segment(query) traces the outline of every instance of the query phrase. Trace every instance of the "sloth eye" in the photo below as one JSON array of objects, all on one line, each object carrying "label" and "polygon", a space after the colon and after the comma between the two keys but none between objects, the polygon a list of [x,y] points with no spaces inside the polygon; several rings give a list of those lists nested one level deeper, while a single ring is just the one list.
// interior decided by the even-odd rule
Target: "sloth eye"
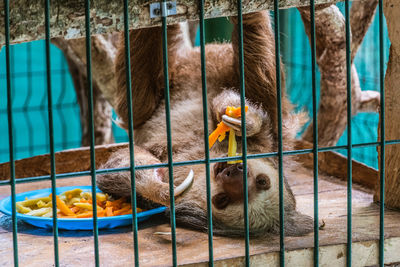
[{"label": "sloth eye", "polygon": [[269,189],[271,185],[270,184],[270,180],[268,176],[264,174],[261,174],[256,177],[256,186],[258,189],[267,190]]},{"label": "sloth eye", "polygon": [[219,193],[212,198],[212,202],[217,209],[223,209],[227,207],[230,202],[230,199],[228,195],[224,193]]}]

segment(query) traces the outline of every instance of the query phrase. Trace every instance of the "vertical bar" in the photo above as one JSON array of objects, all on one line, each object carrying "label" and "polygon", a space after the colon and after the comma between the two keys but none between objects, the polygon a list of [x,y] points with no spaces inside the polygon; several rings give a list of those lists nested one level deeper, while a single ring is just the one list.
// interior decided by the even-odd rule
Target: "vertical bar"
[{"label": "vertical bar", "polygon": [[[62,105],[66,95],[67,90],[67,86],[66,81],[67,72],[64,55],[60,53],[61,79],[61,93],[58,98],[57,103],[58,105]],[[61,123],[62,138],[61,147],[62,149],[66,149],[68,145],[67,138],[67,126],[64,113],[62,109],[57,109],[58,113],[60,117]]]},{"label": "vertical bar", "polygon": [[34,141],[33,128],[31,120],[29,119],[28,112],[28,108],[30,100],[32,96],[33,89],[32,68],[32,46],[30,42],[26,45],[27,60],[26,65],[27,63],[27,96],[25,101],[23,105],[26,119],[28,126],[28,130],[30,134],[28,134],[29,144],[29,157],[33,156],[34,152]]},{"label": "vertical bar", "polygon": [[55,266],[59,266],[59,257],[58,234],[57,207],[56,198],[56,178],[55,176],[56,172],[55,159],[54,140],[53,117],[53,110],[51,86],[51,70],[50,47],[50,5],[49,0],[45,0],[45,47],[46,65],[47,85],[48,107],[49,134],[50,157],[51,171],[50,175],[51,177],[52,199],[53,206],[52,210],[53,222],[54,251],[55,261]]},{"label": "vertical bar", "polygon": [[347,148],[348,152],[347,159],[348,159],[347,164],[347,223],[347,266],[350,267],[352,264],[352,132],[351,121],[352,117],[351,94],[351,48],[350,44],[351,40],[350,33],[350,7],[349,0],[345,0],[345,16],[346,38],[346,67],[347,89],[347,121],[348,125]]},{"label": "vertical bar", "polygon": [[[173,169],[172,146],[171,130],[170,113],[170,98],[169,85],[168,62],[168,55],[167,32],[167,20],[166,16],[162,16],[162,37],[163,59],[164,80],[165,90],[164,88],[166,118],[167,138],[168,163],[169,183],[170,207],[171,224],[172,246],[172,260],[173,266],[177,266],[176,238],[175,206],[174,196]],[[166,7],[166,0],[162,0],[161,4],[162,14],[167,14]]]},{"label": "vertical bar", "polygon": [[202,84],[203,113],[204,125],[204,138],[206,169],[206,181],[207,203],[208,234],[209,261],[209,266],[214,266],[213,261],[213,238],[212,215],[211,190],[210,179],[210,159],[209,146],[208,131],[209,133],[208,124],[208,113],[207,94],[206,71],[205,50],[204,11],[204,0],[200,0],[200,19],[199,23],[200,31],[200,40],[201,62]]},{"label": "vertical bar", "polygon": [[18,250],[17,229],[16,206],[15,180],[14,143],[13,128],[12,105],[11,79],[10,70],[10,43],[9,20],[9,0],[4,0],[5,20],[5,37],[6,59],[6,69],[7,91],[7,104],[8,126],[9,145],[10,165],[11,191],[12,207],[12,218],[13,240],[13,246],[14,266],[18,266]]},{"label": "vertical bar", "polygon": [[93,205],[93,226],[94,242],[95,262],[95,266],[98,267],[99,265],[99,253],[98,230],[96,190],[96,176],[95,153],[95,138],[94,129],[93,106],[93,91],[92,78],[91,55],[91,44],[90,21],[90,0],[85,0],[85,20],[86,42],[86,52],[87,72],[88,90],[89,88],[88,97],[89,114],[90,134],[90,150],[91,172],[91,185]]},{"label": "vertical bar", "polygon": [[319,212],[318,201],[318,131],[317,108],[316,75],[316,47],[315,24],[315,5],[314,0],[310,0],[310,11],[311,33],[311,57],[312,77],[312,94],[313,116],[313,156],[314,194],[314,265],[315,267],[319,266],[319,217],[318,210]]},{"label": "vertical bar", "polygon": [[281,90],[280,55],[280,37],[279,8],[279,0],[274,0],[274,13],[275,35],[275,49],[276,71],[277,92],[277,96],[278,132],[278,146],[279,168],[279,207],[280,229],[280,266],[285,266],[285,256],[284,233],[284,205],[283,190],[284,186],[283,177],[283,157],[282,134],[282,115]]},{"label": "vertical bar", "polygon": [[385,107],[384,72],[384,49],[383,26],[383,1],[379,0],[379,50],[379,56],[380,90],[381,99],[380,108],[380,119],[381,141],[380,147],[381,151],[380,166],[380,225],[379,254],[379,266],[384,267],[384,214],[385,200],[384,196],[385,192],[385,147],[386,143],[385,138]]},{"label": "vertical bar", "polygon": [[137,211],[137,208],[135,180],[134,149],[134,145],[133,141],[134,135],[132,119],[132,94],[131,89],[132,85],[131,76],[130,48],[129,35],[129,21],[128,4],[128,0],[124,0],[124,33],[125,55],[126,86],[127,90],[128,112],[128,133],[129,141],[130,163],[131,185],[131,201],[133,218],[132,222],[133,234],[134,247],[135,267],[139,266],[139,259],[138,236]]},{"label": "vertical bar", "polygon": [[248,202],[248,197],[247,166],[247,145],[246,130],[245,97],[245,88],[244,65],[243,38],[243,23],[242,4],[241,0],[237,0],[238,16],[238,25],[239,59],[239,70],[240,80],[241,114],[241,118],[242,146],[243,175],[243,181],[244,201],[243,199],[244,207],[244,215],[245,237],[245,262],[246,266],[250,266],[249,236],[249,225]]}]

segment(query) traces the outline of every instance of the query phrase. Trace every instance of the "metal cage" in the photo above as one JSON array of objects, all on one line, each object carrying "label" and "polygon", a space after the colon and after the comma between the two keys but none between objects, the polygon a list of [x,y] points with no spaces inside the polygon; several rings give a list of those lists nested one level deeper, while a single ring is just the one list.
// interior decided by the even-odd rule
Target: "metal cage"
[{"label": "metal cage", "polygon": [[[380,84],[381,102],[380,119],[381,141],[352,145],[351,105],[347,105],[348,132],[347,145],[343,146],[323,147],[318,146],[317,102],[316,85],[316,48],[315,25],[315,8],[313,0],[309,0],[311,16],[311,43],[312,55],[310,59],[312,68],[313,131],[314,135],[313,148],[293,151],[283,151],[282,140],[282,119],[280,57],[280,39],[279,0],[274,0],[274,18],[275,32],[276,66],[278,121],[279,138],[278,152],[251,155],[247,155],[247,147],[246,138],[242,138],[243,156],[220,158],[210,158],[209,150],[207,118],[208,114],[205,54],[204,0],[199,0],[200,14],[200,39],[203,103],[205,159],[192,161],[173,162],[172,157],[169,90],[167,42],[167,16],[165,0],[160,3],[162,17],[163,57],[165,92],[165,106],[168,143],[168,163],[142,166],[134,166],[133,123],[129,121],[129,133],[130,167],[115,169],[96,169],[93,117],[93,95],[91,53],[90,0],[85,1],[85,15],[87,63],[89,98],[88,104],[90,112],[88,117],[91,127],[91,136],[90,149],[91,167],[90,171],[61,174],[56,174],[51,73],[49,0],[44,1],[45,5],[46,61],[48,114],[51,163],[51,175],[47,176],[16,179],[15,172],[15,151],[13,126],[11,73],[9,0],[4,0],[6,49],[6,62],[1,64],[6,67],[7,89],[7,104],[10,167],[11,179],[7,181],[0,181],[0,185],[11,185],[12,205],[12,211],[14,265],[18,267],[18,242],[15,191],[16,184],[42,180],[51,180],[52,193],[52,202],[56,203],[55,192],[57,179],[62,178],[90,175],[92,183],[92,192],[95,192],[96,174],[108,172],[130,171],[132,187],[132,207],[136,208],[135,169],[168,167],[170,180],[170,195],[174,195],[173,178],[173,167],[178,166],[196,164],[205,164],[207,185],[209,265],[213,267],[213,238],[210,179],[210,163],[224,161],[228,159],[243,160],[244,199],[245,229],[245,265],[250,266],[249,232],[247,182],[247,159],[266,157],[279,157],[279,185],[280,245],[280,266],[284,266],[285,260],[284,223],[285,217],[283,203],[283,156],[313,153],[314,169],[314,267],[319,265],[318,171],[318,152],[335,151],[342,149],[347,149],[348,160],[347,169],[348,176],[347,193],[347,266],[352,266],[352,148],[357,147],[379,147],[381,152],[380,163],[380,193],[382,197],[380,203],[380,224],[379,265],[384,267],[384,209],[385,145],[399,143],[397,140],[385,141],[384,68],[383,31],[383,0],[379,0],[379,33]],[[244,110],[245,96],[242,11],[242,3],[238,0],[237,5],[239,32],[239,47],[240,89],[242,113],[242,136],[246,136],[245,119],[246,115]],[[129,118],[132,118],[131,73],[130,69],[129,24],[128,0],[124,0],[124,30],[127,91]],[[350,47],[349,0],[345,0],[347,72],[347,103],[351,103],[351,70]],[[175,222],[174,197],[170,201],[171,213],[172,251],[172,265],[177,266],[176,226]],[[95,265],[100,267],[97,216],[97,206],[93,205],[94,216],[93,225],[95,260]],[[59,266],[59,250],[58,241],[57,210],[53,209],[54,260],[55,266]],[[136,213],[134,211],[133,220],[133,238],[134,244],[135,266],[139,266],[138,229]],[[96,203],[96,194],[93,194],[93,203]]]}]

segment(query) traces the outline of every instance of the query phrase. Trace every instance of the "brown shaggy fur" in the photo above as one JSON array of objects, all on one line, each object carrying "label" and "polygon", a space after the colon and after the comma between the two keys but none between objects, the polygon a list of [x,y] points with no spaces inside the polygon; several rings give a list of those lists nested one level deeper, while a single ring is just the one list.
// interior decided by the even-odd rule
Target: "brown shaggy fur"
[{"label": "brown shaggy fur", "polygon": [[[141,165],[167,162],[167,144],[162,61],[161,28],[150,28],[131,31],[130,38],[132,72],[133,112],[133,120],[135,131],[135,165]],[[246,103],[249,107],[246,118],[248,154],[272,152],[277,150],[277,105],[274,40],[269,17],[266,12],[260,12],[243,16]],[[173,161],[180,161],[204,159],[204,140],[200,52],[198,48],[193,48],[185,45],[179,25],[168,26],[168,45],[171,110],[171,125]],[[208,119],[209,130],[213,130],[221,119],[221,115],[227,106],[240,106],[237,31],[236,25],[232,35],[232,44],[211,44],[206,46],[207,95],[210,115]],[[251,235],[258,235],[277,231],[279,225],[278,176],[276,159],[248,159],[249,217]],[[243,234],[243,197],[239,197],[243,192],[243,179],[236,179],[242,175],[236,173],[234,182],[228,175],[233,175],[224,166],[211,164],[211,189],[213,221],[216,234],[239,235]],[[204,165],[174,167],[174,184],[178,185],[185,179],[190,169],[194,170],[195,177],[192,185],[184,194],[176,198],[176,211],[177,221],[201,230],[207,230],[206,173]],[[144,198],[163,205],[169,205],[168,184],[168,173],[166,169],[136,170],[136,186],[138,194]],[[307,234],[312,228],[312,219],[295,211],[295,198],[285,180],[284,197],[286,235]],[[120,118],[122,127],[127,128],[128,117],[127,112],[124,47],[122,43],[117,58],[116,70],[118,82],[116,111]],[[282,101],[283,135],[284,149],[292,149],[296,132],[302,121],[302,115],[292,114],[292,107],[283,92]],[[120,196],[130,196],[130,173],[114,173],[98,176],[98,185],[103,191]],[[129,166],[129,151],[112,156],[104,168]],[[227,138],[222,143],[217,142],[209,152],[212,158],[227,156]],[[286,169],[294,165],[288,158],[283,162]],[[241,151],[241,141],[238,137],[238,151]],[[264,183],[260,186],[259,179],[264,179]]]}]

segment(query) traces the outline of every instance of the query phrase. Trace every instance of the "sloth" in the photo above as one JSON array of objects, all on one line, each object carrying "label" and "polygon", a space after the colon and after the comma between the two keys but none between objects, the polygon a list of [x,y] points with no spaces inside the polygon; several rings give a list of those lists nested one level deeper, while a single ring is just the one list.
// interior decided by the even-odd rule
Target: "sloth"
[{"label": "sloth", "polygon": [[[121,128],[128,129],[128,120],[132,119],[134,130],[134,162],[136,166],[168,162],[167,134],[165,113],[162,38],[161,27],[130,30],[130,48],[133,114],[132,118],[128,117],[126,91],[126,73],[124,43],[120,44],[116,61],[117,88],[115,96],[116,110]],[[246,96],[245,103],[248,107],[245,118],[248,154],[264,153],[277,151],[278,141],[276,74],[274,39],[269,16],[266,11],[243,15],[244,68]],[[205,159],[201,65],[199,48],[194,48],[186,43],[180,24],[167,26],[170,92],[170,113],[173,162]],[[239,65],[238,28],[235,26],[232,35],[232,43],[209,44],[205,47],[208,109],[208,127],[212,131],[219,122],[223,121],[235,130],[238,141],[238,151],[241,151],[241,120],[223,115],[227,106],[240,106],[239,86],[240,82]],[[279,184],[278,161],[275,157],[247,159],[249,232],[251,236],[279,233]],[[230,164],[226,162],[210,163],[212,216],[214,235],[240,236],[244,234],[243,163]],[[173,166],[175,194],[176,223],[198,230],[207,231],[207,209],[206,168],[204,164]],[[138,169],[135,173],[135,184],[138,196],[147,202],[170,206],[168,168],[152,169]],[[302,235],[312,231],[312,219],[296,211],[296,200],[285,178],[284,185],[285,234],[290,235]],[[294,147],[296,133],[304,121],[304,115],[293,113],[293,108],[283,90],[282,95],[282,130],[283,148],[288,150]],[[101,190],[114,196],[131,197],[131,176],[128,171],[98,175],[97,184]],[[130,166],[129,149],[113,153],[102,168],[116,168]],[[210,150],[210,158],[227,157],[228,141],[224,140],[215,144]],[[284,158],[285,172],[296,164],[293,159]],[[237,17],[231,17],[233,24],[237,25]]]}]

